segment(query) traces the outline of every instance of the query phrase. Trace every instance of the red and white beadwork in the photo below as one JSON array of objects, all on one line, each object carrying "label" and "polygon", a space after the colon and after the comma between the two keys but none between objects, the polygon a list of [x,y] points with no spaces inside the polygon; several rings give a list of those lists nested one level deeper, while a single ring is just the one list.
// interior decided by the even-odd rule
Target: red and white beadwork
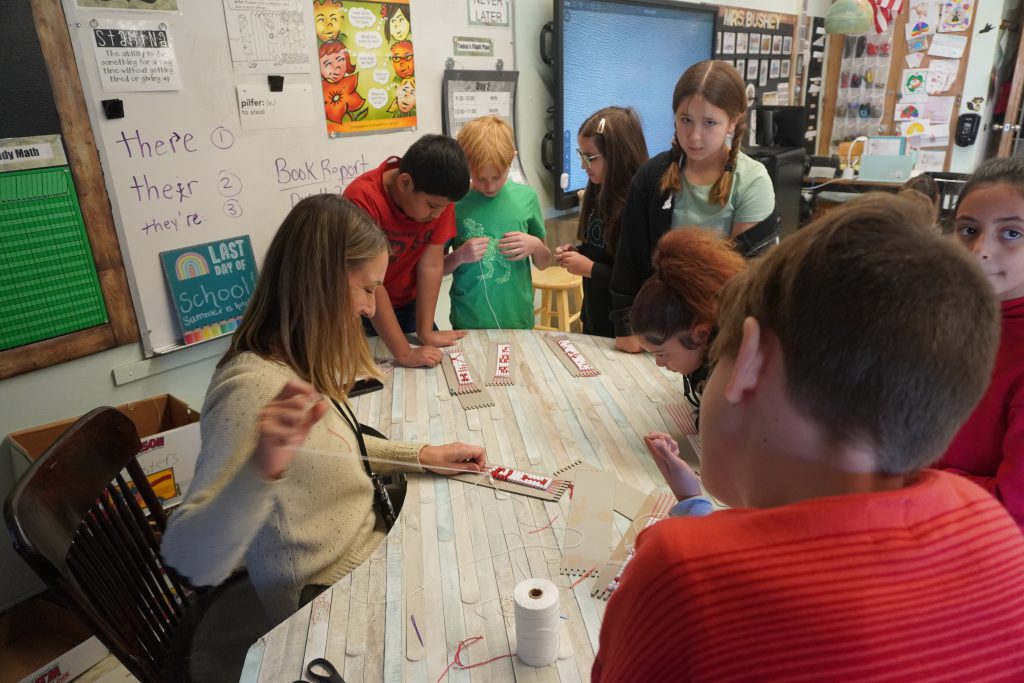
[{"label": "red and white beadwork", "polygon": [[461,351],[450,351],[448,354],[451,360],[457,381],[462,386],[473,384],[473,380],[470,373],[469,368]]},{"label": "red and white beadwork", "polygon": [[551,486],[554,480],[550,477],[546,477],[532,474],[505,467],[497,466],[491,469],[488,476],[493,479],[526,486],[540,490],[548,490]]},{"label": "red and white beadwork", "polygon": [[567,338],[556,339],[558,345],[572,362],[573,362],[582,374],[596,372],[596,368],[576,349],[571,340]]},{"label": "red and white beadwork", "polygon": [[509,379],[511,376],[511,345],[507,343],[498,343],[496,349],[497,357],[495,375],[495,379]]}]

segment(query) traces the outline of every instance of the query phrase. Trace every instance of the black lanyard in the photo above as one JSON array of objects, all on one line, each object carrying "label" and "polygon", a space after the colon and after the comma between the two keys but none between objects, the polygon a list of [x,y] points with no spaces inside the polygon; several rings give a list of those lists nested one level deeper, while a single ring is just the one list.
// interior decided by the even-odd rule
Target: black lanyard
[{"label": "black lanyard", "polygon": [[396,522],[397,516],[389,494],[380,477],[374,473],[370,465],[361,427],[350,407],[346,406],[347,412],[337,400],[332,399],[333,403],[342,417],[353,432],[356,438],[361,459],[365,470],[370,479],[374,489],[374,502],[385,523],[386,530],[390,531]]}]

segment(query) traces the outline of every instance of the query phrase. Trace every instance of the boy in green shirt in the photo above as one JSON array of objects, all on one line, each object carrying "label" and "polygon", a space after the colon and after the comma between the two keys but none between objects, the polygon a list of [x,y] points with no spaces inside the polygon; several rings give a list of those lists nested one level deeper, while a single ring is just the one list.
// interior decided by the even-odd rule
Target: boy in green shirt
[{"label": "boy in green shirt", "polygon": [[515,150],[512,128],[498,116],[485,116],[467,123],[458,133],[458,140],[466,155],[470,170],[472,188],[464,198],[456,203],[456,236],[453,241],[454,250],[445,256],[444,274],[453,273],[450,319],[453,329],[531,329],[534,325],[534,300],[530,262],[538,269],[544,269],[550,264],[551,254],[544,242],[545,232],[536,192],[527,186],[507,181]]}]

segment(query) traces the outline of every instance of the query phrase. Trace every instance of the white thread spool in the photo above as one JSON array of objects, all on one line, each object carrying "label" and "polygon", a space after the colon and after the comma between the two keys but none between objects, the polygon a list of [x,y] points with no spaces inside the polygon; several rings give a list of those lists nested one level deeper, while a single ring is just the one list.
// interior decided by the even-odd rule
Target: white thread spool
[{"label": "white thread spool", "polygon": [[551,665],[557,658],[559,641],[558,632],[560,613],[558,588],[549,580],[538,578],[529,578],[517,584],[514,589],[515,617],[517,644],[517,656],[525,664],[536,667]]}]

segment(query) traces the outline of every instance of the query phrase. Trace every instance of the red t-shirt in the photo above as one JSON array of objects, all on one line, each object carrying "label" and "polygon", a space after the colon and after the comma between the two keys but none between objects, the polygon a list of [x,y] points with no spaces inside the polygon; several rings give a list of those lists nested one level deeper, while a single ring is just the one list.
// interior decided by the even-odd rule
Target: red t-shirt
[{"label": "red t-shirt", "polygon": [[1024,530],[1024,297],[1002,302],[1002,319],[1001,338],[989,387],[966,422],[962,426],[936,467],[963,475],[985,488],[1001,501],[1020,526]]},{"label": "red t-shirt", "polygon": [[738,509],[660,521],[639,534],[634,554],[607,606],[600,632],[600,647],[592,669],[591,683],[683,681],[851,681],[1022,680],[1024,657],[1024,539],[1005,510],[982,489],[958,476],[927,469],[909,486],[890,492],[825,497],[768,509]]},{"label": "red t-shirt", "polygon": [[426,247],[432,244],[444,244],[456,234],[454,203],[445,208],[436,220],[424,223],[415,221],[407,217],[388,195],[383,183],[383,172],[399,167],[399,157],[390,157],[379,166],[359,176],[344,190],[343,195],[359,206],[375,220],[385,233],[391,246],[391,253],[384,283],[393,307],[398,308],[416,299],[417,265]]}]

